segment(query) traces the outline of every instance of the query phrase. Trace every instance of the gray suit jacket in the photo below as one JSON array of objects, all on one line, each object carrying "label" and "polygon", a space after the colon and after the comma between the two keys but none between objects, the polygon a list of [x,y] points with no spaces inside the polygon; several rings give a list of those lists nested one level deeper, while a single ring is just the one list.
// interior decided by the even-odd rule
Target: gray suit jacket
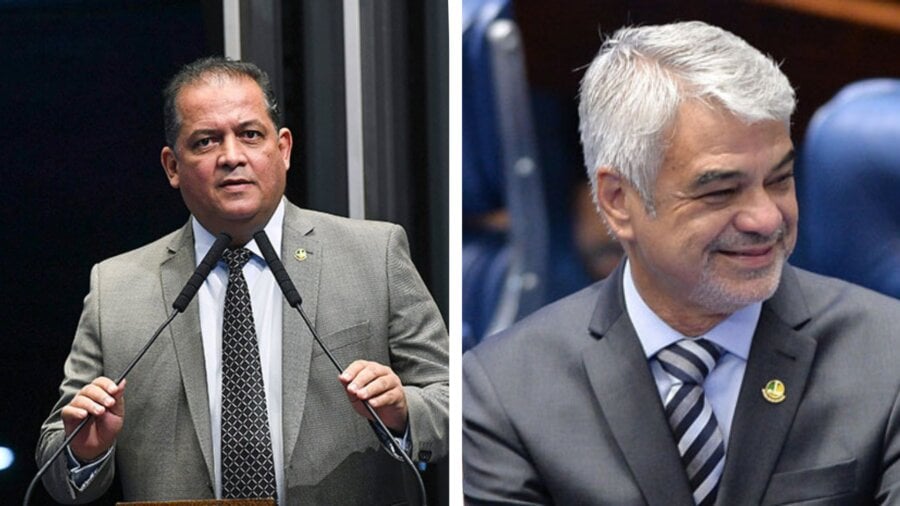
[{"label": "gray suit jacket", "polygon": [[[465,356],[463,368],[464,490],[469,503],[657,505],[693,505],[687,480],[650,370],[624,305],[621,268],[608,279],[545,308],[505,332],[487,340]],[[858,287],[786,266],[777,293],[763,305],[738,399],[717,503],[721,505],[795,504],[820,505],[900,504],[900,302]],[[761,391],[770,379],[780,379],[786,386],[786,399],[777,405],[765,401]]]},{"label": "gray suit jacket", "polygon": [[[403,381],[408,402],[413,459],[436,460],[447,454],[448,409],[447,334],[439,312],[409,258],[406,235],[398,225],[358,221],[300,209],[287,202],[283,231],[282,260],[303,298],[303,308],[334,355],[346,365],[358,358],[389,364]],[[66,502],[87,502],[104,493],[116,472],[121,482],[125,499],[154,500],[212,498],[214,478],[208,399],[197,298],[157,341],[128,377],[125,424],[115,446],[115,454],[85,491],[77,495],[68,484],[65,459],[60,457],[43,482],[55,499]],[[287,504],[391,504],[404,502],[403,479],[408,470],[381,449],[367,422],[352,410],[332,365],[315,343],[295,309],[283,305],[283,432]],[[41,464],[64,438],[59,411],[82,386],[101,375],[116,377],[171,311],[171,304],[194,269],[193,233],[189,225],[147,246],[101,262],[91,271],[91,286],[66,366],[60,400],[42,428],[37,459]],[[308,256],[303,262],[293,259],[297,248],[305,248]]]}]

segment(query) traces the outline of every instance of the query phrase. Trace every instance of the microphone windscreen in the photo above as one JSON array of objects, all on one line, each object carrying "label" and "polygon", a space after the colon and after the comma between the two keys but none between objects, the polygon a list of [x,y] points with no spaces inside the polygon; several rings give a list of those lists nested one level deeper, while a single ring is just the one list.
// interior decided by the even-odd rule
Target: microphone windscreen
[{"label": "microphone windscreen", "polygon": [[302,299],[290,278],[283,264],[278,257],[272,245],[264,231],[262,229],[253,236],[274,276],[286,299],[291,307],[299,307],[302,303]]},{"label": "microphone windscreen", "polygon": [[177,312],[183,312],[220,258],[232,240],[231,236],[224,232],[216,235],[216,239],[176,299],[172,306]]}]

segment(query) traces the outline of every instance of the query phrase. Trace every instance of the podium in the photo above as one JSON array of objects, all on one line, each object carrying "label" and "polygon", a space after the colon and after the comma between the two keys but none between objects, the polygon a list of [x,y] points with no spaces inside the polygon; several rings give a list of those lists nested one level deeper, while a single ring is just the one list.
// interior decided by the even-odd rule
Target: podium
[{"label": "podium", "polygon": [[276,506],[275,500],[271,498],[265,499],[232,499],[210,500],[186,500],[164,501],[142,502],[116,502],[117,506]]}]

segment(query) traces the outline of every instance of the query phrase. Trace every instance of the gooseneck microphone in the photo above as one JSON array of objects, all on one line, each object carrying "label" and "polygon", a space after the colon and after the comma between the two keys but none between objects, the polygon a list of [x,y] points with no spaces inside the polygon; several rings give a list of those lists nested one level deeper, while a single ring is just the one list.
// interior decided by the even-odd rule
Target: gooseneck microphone
[{"label": "gooseneck microphone", "polygon": [[[183,312],[220,258],[233,239],[226,233],[222,232],[216,236],[215,241],[173,303],[173,311],[165,321],[156,331],[115,381],[116,386],[120,384],[143,356],[161,333],[173,320],[175,316]],[[65,439],[59,447],[45,463],[37,473],[29,485],[22,506],[28,506],[33,490],[37,483],[63,451],[87,424],[93,416],[89,413]]]},{"label": "gooseneck microphone", "polygon": [[[299,313],[313,337],[339,373],[343,372],[344,368],[320,339],[313,325],[301,307],[302,299],[264,231],[260,229],[253,237],[261,251],[266,262],[271,270],[289,305],[295,308]],[[361,401],[372,418],[373,422],[371,426],[380,442],[384,445],[390,445],[389,452],[399,456],[413,472],[418,485],[422,505],[427,506],[427,497],[422,479],[415,465],[403,449],[399,447],[390,432],[381,419],[367,401]]]},{"label": "gooseneck microphone", "polygon": [[224,232],[216,235],[216,239],[179,294],[172,306],[179,313],[184,311],[214,267],[221,258],[225,250],[231,242],[231,236]]}]

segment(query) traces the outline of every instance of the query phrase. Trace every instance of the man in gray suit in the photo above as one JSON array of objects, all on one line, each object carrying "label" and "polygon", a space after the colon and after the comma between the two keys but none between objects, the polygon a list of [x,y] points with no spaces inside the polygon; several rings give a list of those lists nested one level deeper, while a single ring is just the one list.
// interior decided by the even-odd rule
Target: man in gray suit
[{"label": "man in gray suit", "polygon": [[699,22],[621,29],[606,41],[583,78],[579,111],[585,159],[600,216],[624,247],[627,258],[609,278],[547,307],[481,344],[463,358],[464,491],[469,503],[663,505],[858,504],[900,504],[900,302],[844,282],[802,271],[785,263],[795,244],[798,217],[789,124],[795,104],[794,91],[775,63],[732,34]]},{"label": "man in gray suit", "polygon": [[[104,493],[116,473],[126,499],[153,500],[241,497],[234,483],[261,491],[243,495],[277,495],[279,504],[392,504],[405,502],[404,473],[410,472],[379,446],[360,401],[367,399],[414,461],[430,462],[447,454],[448,406],[447,337],[441,316],[411,262],[404,231],[397,225],[351,220],[300,209],[283,198],[292,144],[291,131],[280,126],[273,94],[266,75],[253,65],[214,57],[189,64],[173,79],[166,91],[167,144],[160,157],[171,187],[179,189],[192,217],[184,227],[144,247],[101,262],[92,269],[90,289],[65,370],[60,400],[42,428],[37,461],[42,464],[88,412],[94,417],[47,473],[44,484],[56,500],[72,503],[89,501]],[[172,302],[219,231],[232,236],[231,250],[249,249],[249,260],[239,271],[219,262],[190,304],[129,375],[127,387],[113,382],[167,314]],[[233,274],[243,275],[252,310],[248,374],[229,381],[223,326],[223,298],[227,314]],[[346,369],[339,376],[294,310],[286,304],[251,234],[264,229],[304,298],[303,305],[319,335]],[[238,461],[225,448],[247,443],[248,425],[227,431],[237,411],[251,411],[249,425],[261,421],[259,453],[265,455],[261,468]],[[239,391],[251,375],[260,386],[251,406],[230,411],[232,386]]]}]

